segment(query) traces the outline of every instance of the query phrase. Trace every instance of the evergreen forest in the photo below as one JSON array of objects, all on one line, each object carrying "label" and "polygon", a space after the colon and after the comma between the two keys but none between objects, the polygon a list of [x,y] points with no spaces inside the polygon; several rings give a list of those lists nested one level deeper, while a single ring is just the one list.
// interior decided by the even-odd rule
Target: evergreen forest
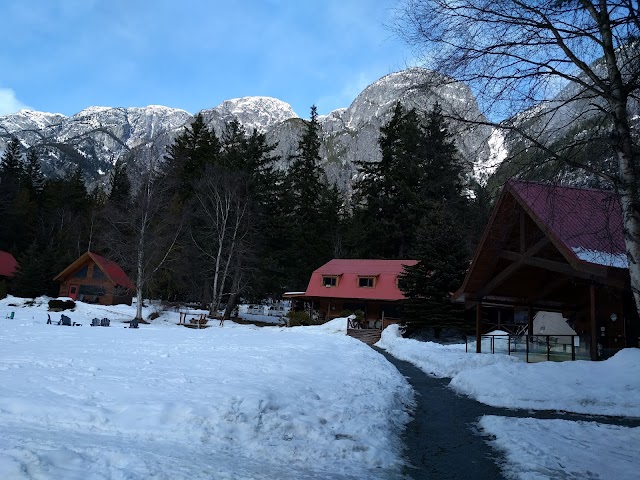
[{"label": "evergreen forest", "polygon": [[460,286],[473,251],[488,217],[489,202],[486,190],[468,175],[470,169],[458,152],[439,105],[425,115],[397,103],[389,121],[380,128],[381,162],[359,161],[359,174],[348,196],[329,183],[320,164],[320,143],[317,110],[313,106],[287,171],[275,168],[274,148],[259,131],[247,131],[234,119],[219,133],[209,128],[199,114],[167,148],[158,164],[128,155],[115,161],[107,189],[87,190],[81,169],[70,171],[62,178],[44,178],[37,148],[24,149],[17,139],[11,140],[0,162],[0,250],[10,251],[21,265],[15,277],[0,288],[20,297],[57,296],[59,286],[51,279],[88,249],[119,263],[137,286],[139,297],[192,302],[210,306],[212,312],[226,304],[228,310],[237,302],[279,297],[286,291],[304,291],[312,271],[333,258],[415,259],[420,263],[405,270],[399,286],[408,298],[403,307],[405,318],[413,327],[440,327],[463,322],[463,310],[449,301],[450,294]]}]

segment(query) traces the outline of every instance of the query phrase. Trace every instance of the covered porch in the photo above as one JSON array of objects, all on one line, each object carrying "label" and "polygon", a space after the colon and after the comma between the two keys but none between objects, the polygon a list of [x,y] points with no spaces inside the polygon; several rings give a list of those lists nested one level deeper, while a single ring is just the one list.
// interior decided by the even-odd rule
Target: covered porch
[{"label": "covered porch", "polygon": [[453,296],[454,301],[464,302],[470,316],[475,317],[476,331],[475,350],[482,353],[484,335],[497,329],[515,337],[524,335],[526,348],[532,347],[541,335],[535,335],[533,322],[536,312],[559,312],[580,339],[574,342],[579,348],[588,352],[588,358],[594,360],[607,358],[622,348],[638,345],[638,319],[630,292],[628,273],[625,263],[620,214],[610,192],[519,182],[512,182],[506,186],[497,204],[462,286]]}]

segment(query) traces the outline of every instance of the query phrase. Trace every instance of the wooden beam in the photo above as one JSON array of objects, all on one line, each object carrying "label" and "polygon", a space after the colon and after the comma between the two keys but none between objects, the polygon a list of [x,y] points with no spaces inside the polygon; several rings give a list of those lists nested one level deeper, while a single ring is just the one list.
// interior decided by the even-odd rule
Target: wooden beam
[{"label": "wooden beam", "polygon": [[476,306],[476,353],[481,353],[481,334],[482,314],[482,305],[480,301]]},{"label": "wooden beam", "polygon": [[591,284],[590,287],[590,311],[591,339],[590,352],[591,360],[595,361],[598,359],[597,350],[597,342],[598,334],[597,329],[596,306],[595,289],[595,285]]},{"label": "wooden beam", "polygon": [[571,277],[595,281],[601,284],[612,286],[619,289],[624,289],[626,284],[624,280],[620,278],[609,277],[607,267],[594,266],[586,267],[587,271],[575,269],[569,264],[537,257],[526,257],[514,252],[506,250],[501,250],[498,252],[500,257],[526,265],[564,274]]},{"label": "wooden beam", "polygon": [[[484,297],[514,273],[519,268],[523,265],[526,259],[536,254],[549,243],[548,237],[544,237],[540,240],[522,255],[514,252],[510,252],[518,257],[514,259],[506,258],[515,262],[508,266],[495,277],[488,282],[478,293],[478,297]],[[500,257],[502,254],[503,250],[499,250]]]},{"label": "wooden beam", "polygon": [[526,252],[526,219],[524,209],[523,211],[520,207],[519,212],[519,223],[520,245],[520,252],[523,256]]},{"label": "wooden beam", "polygon": [[560,277],[546,284],[546,285],[543,289],[538,291],[527,299],[528,303],[533,304],[543,299],[567,282],[571,279],[567,277]]}]

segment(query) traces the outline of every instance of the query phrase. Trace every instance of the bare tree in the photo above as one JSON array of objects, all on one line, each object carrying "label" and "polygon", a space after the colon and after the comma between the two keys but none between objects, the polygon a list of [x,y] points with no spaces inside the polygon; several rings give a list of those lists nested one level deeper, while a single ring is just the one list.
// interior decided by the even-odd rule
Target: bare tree
[{"label": "bare tree", "polygon": [[137,183],[129,204],[116,203],[108,203],[102,215],[103,220],[106,224],[102,241],[112,256],[120,261],[135,278],[136,292],[136,320],[142,320],[143,295],[146,288],[159,270],[165,266],[177,244],[183,224],[183,215],[181,211],[170,212],[168,205],[172,205],[172,199],[168,197],[170,190],[166,180],[159,172],[158,163],[159,155],[146,155],[145,161],[129,162]]},{"label": "bare tree", "polygon": [[[625,240],[632,289],[637,309],[640,315],[640,200],[638,178],[637,140],[633,129],[630,108],[637,100],[640,83],[640,14],[638,2],[630,0],[406,0],[401,9],[397,26],[401,34],[422,53],[427,66],[456,80],[470,84],[489,118],[464,118],[465,121],[506,129],[521,137],[523,148],[537,147],[550,159],[584,169],[604,179],[618,194],[622,208]],[[552,141],[553,130],[565,129],[586,116],[602,118],[617,168],[612,171],[603,170],[570,154],[583,149],[590,143],[576,135],[572,144],[555,145]],[[507,123],[499,121],[516,113],[539,122],[514,122]],[[579,105],[577,116],[565,115],[570,105]]]},{"label": "bare tree", "polygon": [[[246,180],[242,174],[231,172],[221,167],[212,165],[207,167],[204,176],[197,184],[194,194],[195,200],[194,213],[198,221],[191,235],[194,243],[209,264],[211,293],[210,315],[215,315],[226,293],[236,295],[242,278],[242,256],[245,252],[245,245],[250,229],[250,219],[251,213]],[[232,292],[225,292],[225,287],[230,288]]]}]

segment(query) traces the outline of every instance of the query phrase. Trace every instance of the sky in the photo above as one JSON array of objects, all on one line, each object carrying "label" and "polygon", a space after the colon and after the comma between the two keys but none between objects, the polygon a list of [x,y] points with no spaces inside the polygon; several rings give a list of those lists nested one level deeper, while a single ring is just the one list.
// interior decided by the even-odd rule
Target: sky
[{"label": "sky", "polygon": [[89,106],[126,107],[160,105],[184,109],[191,113],[216,106],[226,99],[248,96],[271,96],[289,103],[299,116],[308,117],[310,106],[316,104],[320,115],[349,105],[365,87],[386,74],[406,68],[412,61],[411,49],[389,27],[399,2],[395,0],[246,0],[232,1],[190,0],[1,0],[0,9],[0,115],[13,113],[22,108],[72,115]]}]

